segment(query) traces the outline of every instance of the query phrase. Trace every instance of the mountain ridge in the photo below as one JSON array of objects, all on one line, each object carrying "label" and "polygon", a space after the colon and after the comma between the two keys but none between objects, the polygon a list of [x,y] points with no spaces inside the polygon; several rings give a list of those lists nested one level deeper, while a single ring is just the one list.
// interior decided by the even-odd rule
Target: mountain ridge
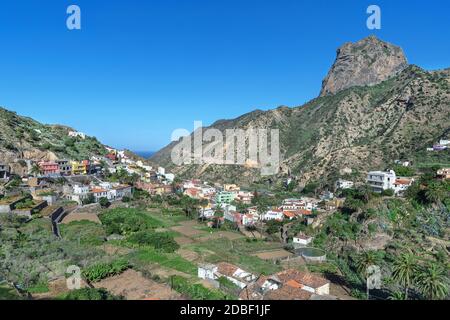
[{"label": "mountain ridge", "polygon": [[[373,83],[364,83],[339,90],[333,94],[322,95],[301,106],[290,108],[279,108],[256,113],[250,112],[240,117],[222,122],[216,128],[220,130],[236,128],[278,128],[280,132],[281,156],[282,162],[279,177],[285,176],[291,171],[303,183],[320,179],[331,181],[350,172],[357,179],[362,179],[365,171],[371,168],[382,168],[389,165],[394,159],[414,156],[448,132],[450,127],[450,75],[447,71],[435,72],[426,71],[417,66],[409,65],[398,71],[381,75],[387,79]],[[150,160],[160,164],[183,176],[230,182],[253,183],[261,179],[257,170],[243,166],[194,165],[176,166],[171,163],[170,152],[177,142],[173,142],[155,154]]]}]

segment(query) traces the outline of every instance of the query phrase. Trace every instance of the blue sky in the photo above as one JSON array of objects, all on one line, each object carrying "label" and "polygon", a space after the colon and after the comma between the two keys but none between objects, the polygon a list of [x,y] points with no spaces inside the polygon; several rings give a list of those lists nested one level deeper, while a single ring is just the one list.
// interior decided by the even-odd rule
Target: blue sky
[{"label": "blue sky", "polygon": [[[167,144],[174,129],[181,128],[192,130],[194,120],[202,120],[205,126],[219,119],[232,118],[255,109],[270,109],[281,105],[298,106],[318,95],[321,82],[334,60],[337,47],[348,41],[356,41],[371,34],[403,47],[410,62],[428,69],[450,68],[450,25],[449,20],[450,4],[448,0],[421,1],[417,0],[374,1],[354,0],[337,1],[323,0],[98,0],[28,0],[2,0],[0,4],[0,105],[43,122],[70,125],[115,147],[142,151],[155,150]],[[366,8],[371,4],[378,4],[382,10],[382,30],[374,32],[366,28]],[[73,3],[82,9],[82,31],[69,31],[66,27],[66,8]]]}]

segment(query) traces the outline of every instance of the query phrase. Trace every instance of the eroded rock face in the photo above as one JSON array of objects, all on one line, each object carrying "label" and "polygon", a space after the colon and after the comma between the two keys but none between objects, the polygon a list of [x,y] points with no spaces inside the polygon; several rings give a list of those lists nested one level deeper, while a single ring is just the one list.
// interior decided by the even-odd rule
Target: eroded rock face
[{"label": "eroded rock face", "polygon": [[347,43],[338,49],[336,60],[324,81],[322,87],[321,96],[331,95],[348,88],[356,86],[374,85],[382,82],[397,74],[409,65],[403,51],[400,47],[391,44],[380,40],[374,36],[370,36],[355,43]]}]

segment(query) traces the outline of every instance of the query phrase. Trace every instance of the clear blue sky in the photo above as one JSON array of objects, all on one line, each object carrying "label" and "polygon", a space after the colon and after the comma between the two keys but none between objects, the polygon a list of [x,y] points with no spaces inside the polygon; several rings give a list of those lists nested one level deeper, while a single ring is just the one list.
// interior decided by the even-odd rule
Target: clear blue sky
[{"label": "clear blue sky", "polygon": [[[450,67],[450,2],[446,0],[425,1],[411,0],[380,1],[350,0],[341,1],[321,0],[89,0],[2,0],[0,4],[0,105],[43,122],[70,125],[113,146],[135,150],[156,150],[169,142],[172,131],[177,128],[192,129],[194,120],[201,120],[207,125],[218,119],[232,118],[255,109],[270,109],[280,105],[297,106],[317,96],[323,79],[335,58],[336,48],[347,41],[355,41],[374,33],[382,39],[403,46],[410,62],[431,69]],[[382,10],[382,30],[374,32],[366,28],[366,7],[371,4],[379,4]],[[82,12],[82,31],[69,31],[66,27],[66,8],[71,4],[80,5]]]}]

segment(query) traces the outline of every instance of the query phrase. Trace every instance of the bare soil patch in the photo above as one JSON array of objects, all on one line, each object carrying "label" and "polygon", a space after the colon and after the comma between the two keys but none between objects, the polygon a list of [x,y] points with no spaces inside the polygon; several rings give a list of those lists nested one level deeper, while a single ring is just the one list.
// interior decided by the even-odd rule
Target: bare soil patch
[{"label": "bare soil patch", "polygon": [[235,240],[240,239],[246,237],[243,235],[238,233],[227,231],[223,231],[219,232],[215,232],[207,234],[204,235],[196,239],[197,240],[201,242],[209,241],[211,240],[222,239],[224,238],[230,240]]},{"label": "bare soil patch", "polygon": [[[67,286],[67,280],[64,278],[59,278],[57,279],[49,282],[48,287],[50,292],[35,294],[32,295],[33,299],[39,300],[43,300],[52,299],[64,294],[68,293],[70,291]],[[87,285],[82,279],[81,284],[81,288],[83,288],[87,287]]]},{"label": "bare soil patch", "polygon": [[197,261],[199,257],[199,254],[193,251],[185,249],[181,249],[176,252],[181,256],[181,257],[191,262]]},{"label": "bare soil patch", "polygon": [[195,228],[201,226],[195,221],[185,221],[180,223],[180,226],[176,226],[171,228],[170,229],[188,237],[193,237],[205,234],[205,231],[200,230]]},{"label": "bare soil patch", "polygon": [[128,270],[121,274],[101,281],[94,284],[94,287],[99,288],[104,288],[114,294],[123,296],[128,300],[176,300],[180,298],[180,295],[168,286],[143,277],[140,273],[133,270]]},{"label": "bare soil patch", "polygon": [[92,213],[71,213],[65,217],[62,221],[61,223],[66,224],[68,224],[75,221],[90,221],[96,223],[101,224],[101,222],[97,215]]},{"label": "bare soil patch", "polygon": [[254,254],[252,255],[255,256],[256,256],[261,259],[266,260],[276,260],[285,259],[289,257],[293,257],[295,255],[290,252],[283,249],[278,249],[280,250],[277,250],[262,252]]},{"label": "bare soil patch", "polygon": [[181,237],[175,237],[174,240],[181,246],[191,244],[194,242],[192,239],[184,236],[179,236]]},{"label": "bare soil patch", "polygon": [[100,247],[109,255],[114,255],[112,256],[119,255],[125,255],[131,252],[132,250],[127,248],[115,246],[110,244],[105,244]]}]

